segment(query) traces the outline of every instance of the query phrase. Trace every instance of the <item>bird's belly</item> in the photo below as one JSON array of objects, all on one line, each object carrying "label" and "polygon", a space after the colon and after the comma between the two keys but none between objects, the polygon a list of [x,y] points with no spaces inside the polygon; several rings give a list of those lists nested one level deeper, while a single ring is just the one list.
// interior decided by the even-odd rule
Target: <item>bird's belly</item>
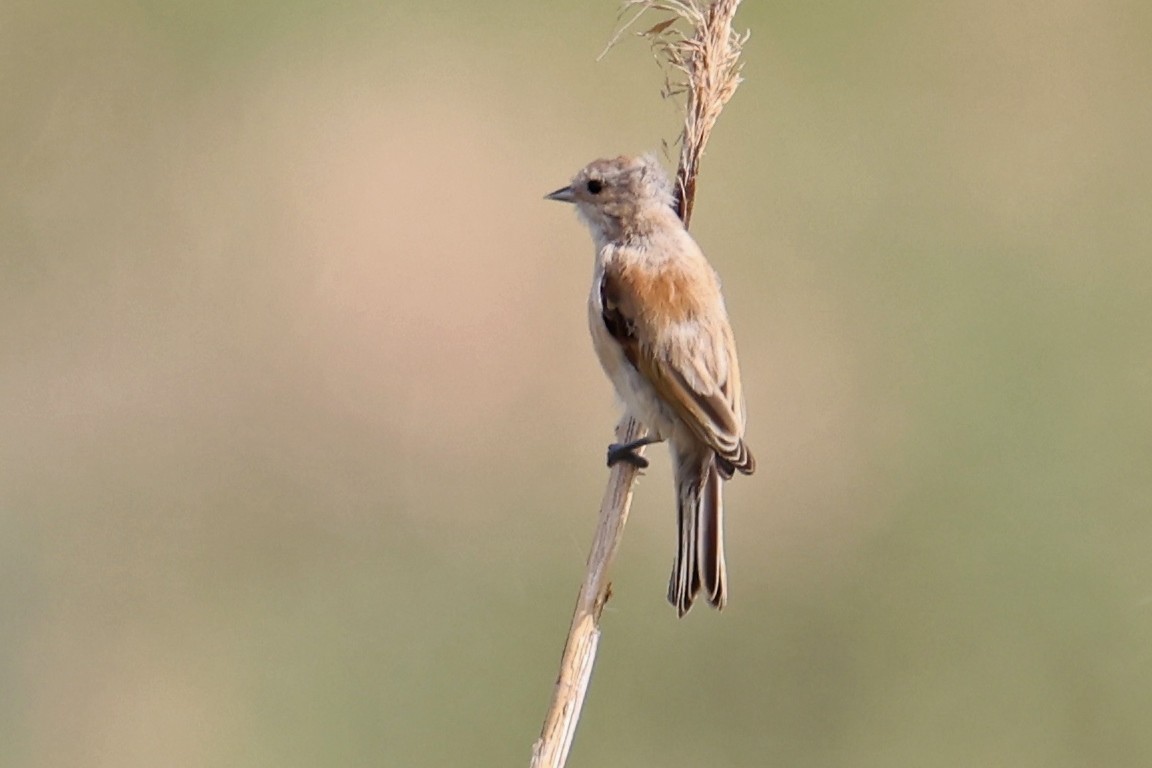
[{"label": "bird's belly", "polygon": [[662,439],[672,439],[678,431],[679,419],[669,405],[659,396],[654,388],[626,357],[621,346],[609,333],[604,323],[599,305],[599,296],[595,295],[589,303],[589,324],[594,347],[602,367],[629,413],[641,421],[655,437]]}]

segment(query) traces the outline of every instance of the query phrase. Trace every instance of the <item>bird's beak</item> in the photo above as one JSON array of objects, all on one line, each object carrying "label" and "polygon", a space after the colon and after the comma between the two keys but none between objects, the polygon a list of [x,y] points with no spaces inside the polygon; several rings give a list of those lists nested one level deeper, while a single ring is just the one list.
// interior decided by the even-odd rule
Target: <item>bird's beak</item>
[{"label": "bird's beak", "polygon": [[570,203],[575,203],[575,197],[571,186],[566,186],[555,191],[545,196],[545,199]]}]

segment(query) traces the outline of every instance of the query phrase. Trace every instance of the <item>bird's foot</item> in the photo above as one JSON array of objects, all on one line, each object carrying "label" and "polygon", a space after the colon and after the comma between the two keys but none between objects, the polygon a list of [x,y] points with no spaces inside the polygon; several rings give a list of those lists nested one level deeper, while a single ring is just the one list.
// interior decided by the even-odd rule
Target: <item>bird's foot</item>
[{"label": "bird's foot", "polygon": [[637,453],[637,449],[658,441],[654,438],[647,437],[628,443],[614,443],[609,445],[607,452],[607,465],[611,467],[620,462],[626,462],[639,469],[646,469],[649,465],[649,461]]}]

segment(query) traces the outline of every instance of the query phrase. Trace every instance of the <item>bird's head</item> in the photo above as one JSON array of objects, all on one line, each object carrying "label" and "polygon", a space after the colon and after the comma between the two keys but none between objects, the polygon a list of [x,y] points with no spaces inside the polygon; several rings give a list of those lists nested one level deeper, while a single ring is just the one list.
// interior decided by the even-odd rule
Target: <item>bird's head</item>
[{"label": "bird's head", "polygon": [[600,233],[610,239],[652,217],[664,218],[673,205],[672,186],[662,167],[652,155],[644,155],[595,160],[578,172],[569,185],[546,195],[546,199],[572,203],[594,234]]}]

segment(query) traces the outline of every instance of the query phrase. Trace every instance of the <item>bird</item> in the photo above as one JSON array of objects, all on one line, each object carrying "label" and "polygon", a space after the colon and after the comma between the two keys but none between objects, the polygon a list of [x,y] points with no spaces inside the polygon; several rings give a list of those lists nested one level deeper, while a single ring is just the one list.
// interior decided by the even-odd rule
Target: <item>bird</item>
[{"label": "bird", "polygon": [[643,469],[649,463],[635,451],[642,446],[667,441],[673,463],[678,516],[678,545],[668,588],[668,599],[681,618],[689,611],[701,590],[709,605],[722,610],[729,599],[724,545],[722,483],[738,472],[751,476],[756,462],[745,441],[746,410],[735,343],[718,275],[676,213],[671,182],[657,159],[652,154],[595,160],[578,172],[568,185],[544,196],[549,200],[571,203],[590,232],[595,246],[594,275],[588,299],[588,324],[595,352],[627,413],[644,425],[644,436],[630,443],[609,445],[608,466],[625,461]]}]

